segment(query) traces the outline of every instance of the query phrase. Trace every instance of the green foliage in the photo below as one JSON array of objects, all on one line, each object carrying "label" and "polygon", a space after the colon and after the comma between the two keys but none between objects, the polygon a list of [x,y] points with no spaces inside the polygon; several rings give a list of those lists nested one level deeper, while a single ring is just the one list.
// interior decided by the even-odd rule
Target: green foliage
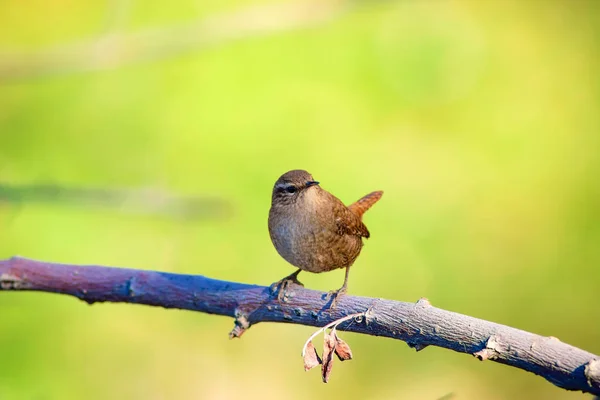
[{"label": "green foliage", "polygon": [[[0,78],[0,183],[44,183],[81,187],[160,187],[178,194],[222,197],[232,205],[232,217],[216,221],[174,220],[50,204],[0,204],[0,258],[18,255],[50,261],[112,265],[199,274],[222,279],[268,284],[293,271],[271,246],[265,226],[272,185],[280,174],[295,167],[309,170],[327,189],[348,203],[377,188],[386,191],[383,198],[364,218],[372,236],[350,274],[350,294],[414,301],[423,296],[437,306],[550,336],[600,354],[598,291],[600,280],[600,158],[600,85],[597,40],[600,34],[597,2],[419,2],[403,1],[366,4],[319,25],[222,43],[175,56],[103,70],[24,78]],[[350,398],[439,398],[453,392],[459,399],[575,398],[581,395],[562,391],[531,374],[430,347],[417,354],[400,342],[350,335],[355,360],[338,366],[325,386],[316,372],[304,373],[300,350],[311,329],[296,326],[256,325],[240,341],[227,340],[232,320],[199,314],[128,305],[98,304],[90,307],[71,298],[33,293],[0,293],[0,399],[59,398],[299,398],[332,396]],[[113,12],[122,15],[119,29],[126,33],[163,26],[194,23],[197,19],[252,7],[249,1],[171,3],[115,2],[99,3],[7,1],[0,16],[0,61],[9,62],[13,50],[39,51],[103,34]],[[327,290],[341,286],[343,271],[301,278],[308,287]]]}]

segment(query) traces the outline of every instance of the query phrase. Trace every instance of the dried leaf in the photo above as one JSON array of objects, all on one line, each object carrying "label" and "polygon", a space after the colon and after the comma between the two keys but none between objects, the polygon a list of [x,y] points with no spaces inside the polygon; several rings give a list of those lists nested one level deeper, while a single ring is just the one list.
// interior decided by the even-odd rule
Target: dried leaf
[{"label": "dried leaf", "polygon": [[332,332],[333,336],[334,334],[335,344],[334,351],[340,361],[351,360],[352,358],[352,352],[348,344],[343,340],[337,336],[337,331],[336,333],[335,328]]},{"label": "dried leaf", "polygon": [[304,366],[305,372],[313,368],[322,363],[322,361],[319,356],[312,342],[309,342],[306,347],[304,357]]},{"label": "dried leaf", "polygon": [[335,343],[335,338],[333,332],[329,333],[325,332],[324,335],[323,358],[322,371],[322,378],[324,383],[328,382],[332,367],[333,362],[333,358]]}]

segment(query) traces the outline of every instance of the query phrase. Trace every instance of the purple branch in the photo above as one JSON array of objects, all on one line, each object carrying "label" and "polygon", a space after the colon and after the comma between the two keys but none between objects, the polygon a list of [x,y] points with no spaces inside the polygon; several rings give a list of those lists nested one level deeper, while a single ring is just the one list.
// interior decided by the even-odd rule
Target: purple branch
[{"label": "purple branch", "polygon": [[238,338],[252,325],[261,322],[284,322],[320,327],[350,314],[368,312],[361,322],[342,323],[337,329],[353,332],[402,340],[417,350],[433,345],[472,355],[481,360],[491,360],[535,373],[562,388],[600,395],[600,357],[562,342],[554,337],[544,337],[506,326],[444,310],[434,307],[425,299],[410,303],[348,295],[341,298],[335,309],[329,309],[324,293],[293,286],[284,301],[277,301],[268,287],[216,280],[197,275],[187,275],[100,266],[81,266],[49,263],[14,257],[0,262],[0,290],[31,290],[72,295],[91,304],[95,302],[122,302],[191,310],[233,317],[236,325],[229,336]]}]

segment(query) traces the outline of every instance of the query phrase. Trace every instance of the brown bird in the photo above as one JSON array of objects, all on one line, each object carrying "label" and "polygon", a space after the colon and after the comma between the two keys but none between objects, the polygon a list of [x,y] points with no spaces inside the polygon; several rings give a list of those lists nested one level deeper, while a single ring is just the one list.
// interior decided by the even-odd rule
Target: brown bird
[{"label": "brown bird", "polygon": [[370,233],[362,221],[362,215],[381,198],[383,191],[374,191],[347,207],[336,197],[320,187],[318,182],[314,180],[311,174],[303,170],[292,170],[282,175],[275,183],[272,194],[272,199],[268,222],[270,237],[277,251],[286,261],[300,269],[272,285],[273,290],[277,290],[279,300],[283,298],[290,283],[303,284],[296,278],[302,270],[314,273],[319,273],[341,268],[346,268],[344,283],[340,289],[328,292],[332,299],[331,307],[335,307],[338,298],[346,292],[350,267],[358,256],[363,246],[362,238],[369,238]]}]

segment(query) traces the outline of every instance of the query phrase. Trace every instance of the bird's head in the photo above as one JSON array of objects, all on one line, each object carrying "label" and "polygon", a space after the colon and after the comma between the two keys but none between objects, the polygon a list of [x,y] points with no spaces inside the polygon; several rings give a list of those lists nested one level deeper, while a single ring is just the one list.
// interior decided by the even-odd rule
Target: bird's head
[{"label": "bird's head", "polygon": [[315,181],[310,173],[304,170],[291,170],[282,175],[275,183],[272,194],[272,204],[283,205],[295,204],[299,198],[301,198],[312,188],[318,188],[319,182]]}]

